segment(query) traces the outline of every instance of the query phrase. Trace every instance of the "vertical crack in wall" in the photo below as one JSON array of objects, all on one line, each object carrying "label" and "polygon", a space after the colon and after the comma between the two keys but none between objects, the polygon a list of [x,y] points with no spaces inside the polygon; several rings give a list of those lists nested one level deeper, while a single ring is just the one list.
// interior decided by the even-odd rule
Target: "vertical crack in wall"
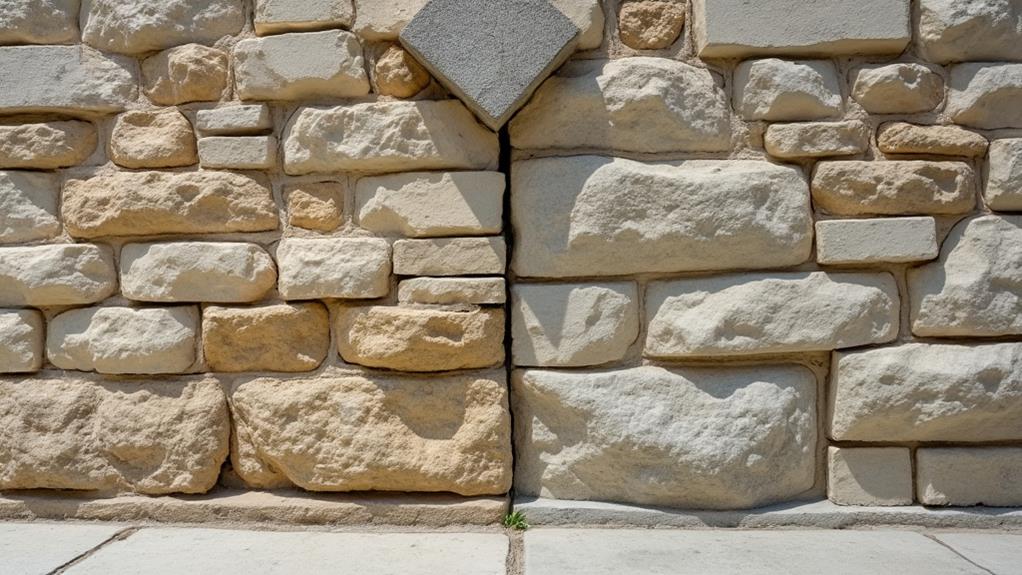
[{"label": "vertical crack in wall", "polygon": [[[511,443],[512,465],[513,470],[517,460],[514,437],[515,427],[515,415],[511,405],[513,364],[512,355],[512,326],[511,322],[513,273],[511,268],[514,246],[514,232],[512,219],[511,188],[512,151],[508,125],[507,124],[499,130],[499,144],[500,148],[499,165],[499,171],[503,173],[505,178],[505,186],[502,215],[503,219],[503,231],[506,247],[506,266],[504,274],[505,282],[505,334],[504,338],[506,382],[508,395],[510,424],[511,424]],[[513,483],[509,495],[513,509],[515,491]]]}]

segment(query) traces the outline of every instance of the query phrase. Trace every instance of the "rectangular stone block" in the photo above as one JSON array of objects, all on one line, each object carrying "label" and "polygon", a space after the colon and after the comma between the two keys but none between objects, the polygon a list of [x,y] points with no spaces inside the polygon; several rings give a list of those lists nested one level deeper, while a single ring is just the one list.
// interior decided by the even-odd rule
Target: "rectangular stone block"
[{"label": "rectangular stone block", "polygon": [[21,44],[68,44],[76,42],[79,36],[78,25],[79,0],[7,0],[0,12],[0,45]]},{"label": "rectangular stone block", "polygon": [[1022,138],[994,140],[990,145],[989,154],[989,171],[984,196],[987,205],[993,210],[1006,211],[1022,211]]},{"label": "rectangular stone block", "polygon": [[255,135],[273,128],[273,122],[268,106],[264,104],[256,104],[252,105],[237,105],[207,110],[199,110],[196,114],[196,129],[205,135],[211,136],[222,135]]},{"label": "rectangular stone block", "polygon": [[120,280],[122,296],[136,301],[170,303],[180,302],[245,303],[259,300],[275,285],[277,275],[273,260],[263,248],[255,244],[218,242],[178,242],[168,243],[127,244],[122,248],[120,262]]},{"label": "rectangular stone block", "polygon": [[[349,98],[369,94],[370,87],[361,45],[355,35],[344,31],[328,30],[320,32],[294,33],[239,41],[233,51],[235,79],[238,96],[243,100],[293,100],[327,98]],[[295,60],[300,54],[300,62]]]},{"label": "rectangular stone block", "polygon": [[35,310],[6,310],[0,309],[0,373],[24,373],[38,371],[43,365],[43,344],[45,336],[44,320],[42,314]]},{"label": "rectangular stone block", "polygon": [[326,359],[330,343],[329,315],[325,306],[320,303],[280,304],[251,307],[206,306],[203,310],[202,333],[203,355],[211,370],[222,372],[268,371],[287,372],[302,372],[315,370]]},{"label": "rectangular stone block", "polygon": [[424,276],[496,275],[505,273],[507,250],[503,236],[485,238],[458,238],[426,240],[399,240],[394,243],[394,274],[399,275]]},{"label": "rectangular stone block", "polygon": [[254,26],[257,34],[264,35],[287,32],[308,31],[351,26],[355,15],[351,0],[258,0],[255,7]]},{"label": "rectangular stone block", "polygon": [[886,154],[919,154],[949,156],[980,157],[986,154],[989,143],[985,137],[972,131],[955,126],[945,126],[941,125],[929,126],[916,125],[903,122],[892,122],[881,125],[877,133],[877,141],[880,151]]},{"label": "rectangular stone block", "polygon": [[898,263],[934,260],[940,253],[936,235],[936,221],[930,217],[909,218],[890,218],[851,220],[826,220],[816,222],[817,248],[817,262],[827,265],[849,264]]},{"label": "rectangular stone block", "polygon": [[833,62],[824,60],[807,60],[793,61],[774,58],[743,61],[736,69],[734,75],[734,89],[735,109],[744,119],[788,122],[818,120],[841,117],[843,111],[843,102],[837,69]]},{"label": "rectangular stone block", "polygon": [[780,158],[810,158],[855,155],[863,153],[869,148],[870,128],[862,121],[849,121],[845,122],[825,122],[782,124],[770,124],[764,138],[765,149],[772,156]]},{"label": "rectangular stone block", "polygon": [[112,251],[109,247],[87,244],[63,244],[26,247],[0,248],[0,306],[27,306],[40,307],[91,304],[107,298],[117,290],[117,282]]},{"label": "rectangular stone block", "polygon": [[41,169],[54,169],[74,166],[82,163],[95,151],[98,139],[95,126],[91,122],[73,121],[51,121],[53,122],[0,125],[0,168]]},{"label": "rectangular stone block", "polygon": [[324,232],[335,231],[344,221],[344,198],[346,194],[346,184],[339,182],[324,181],[326,182],[308,182],[284,186],[283,196],[287,206],[287,222],[292,226]]},{"label": "rectangular stone block", "polygon": [[120,111],[136,100],[138,95],[138,65],[134,61],[119,57],[106,55],[85,46],[13,46],[0,48],[0,77],[4,77],[4,88],[0,93],[0,112],[5,113],[44,111],[89,111],[103,113]]},{"label": "rectangular stone block", "polygon": [[246,20],[244,0],[152,0],[139,4],[126,0],[83,0],[81,17],[83,42],[101,50],[128,54],[140,54],[192,43],[199,44],[212,44],[225,36],[231,36],[240,32]]},{"label": "rectangular stone block", "polygon": [[923,58],[942,64],[965,61],[992,61],[1005,60],[1022,61],[1022,27],[1018,24],[1022,16],[1022,6],[1013,1],[969,0],[920,0],[917,21],[917,43]]},{"label": "rectangular stone block", "polygon": [[462,303],[480,305],[503,305],[506,300],[505,278],[451,278],[421,277],[408,279],[400,282],[398,292],[399,302],[403,304],[418,304],[449,305]]},{"label": "rectangular stone block", "polygon": [[1022,64],[980,63],[966,63],[952,66],[950,74],[946,112],[955,123],[981,129],[1022,128]]},{"label": "rectangular stone block", "polygon": [[947,215],[967,213],[975,207],[976,178],[973,168],[962,162],[903,161],[837,161],[817,163],[812,176],[812,197],[817,207],[836,215]]},{"label": "rectangular stone block", "polygon": [[920,502],[925,505],[946,506],[966,506],[983,505],[991,507],[1013,507],[1022,506],[1022,480],[1022,447],[979,447],[975,448],[921,448],[916,452],[917,470],[917,486]]},{"label": "rectangular stone block", "polygon": [[280,276],[278,289],[285,300],[300,300],[329,298],[352,299],[371,299],[385,296],[390,292],[391,248],[387,240],[372,238],[290,239],[281,240],[276,253]]},{"label": "rectangular stone block", "polygon": [[61,233],[61,225],[58,213],[58,200],[60,193],[60,179],[54,174],[23,171],[0,171],[0,244],[28,242],[53,238]]},{"label": "rectangular stone block", "polygon": [[201,166],[206,169],[268,170],[273,169],[276,163],[277,149],[277,139],[271,136],[225,137],[217,136],[198,139],[198,153]]},{"label": "rectangular stone block", "polygon": [[828,453],[828,496],[831,501],[839,505],[866,506],[892,506],[911,505],[913,501],[912,453],[910,449],[897,447],[883,448],[845,448],[830,446]]}]

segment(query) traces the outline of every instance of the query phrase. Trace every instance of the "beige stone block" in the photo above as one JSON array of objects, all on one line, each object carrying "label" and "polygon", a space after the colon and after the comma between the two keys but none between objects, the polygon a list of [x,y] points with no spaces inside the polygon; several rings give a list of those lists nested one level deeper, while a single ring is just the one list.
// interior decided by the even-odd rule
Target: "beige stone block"
[{"label": "beige stone block", "polygon": [[685,21],[686,3],[682,0],[625,0],[619,8],[618,23],[620,38],[626,46],[639,50],[657,50],[667,48],[679,38]]},{"label": "beige stone block", "polygon": [[984,195],[987,206],[994,210],[1005,211],[1022,211],[1022,139],[1000,139],[992,142],[989,151],[989,171]]},{"label": "beige stone block", "polygon": [[920,502],[925,505],[942,506],[967,506],[982,505],[990,507],[1022,507],[1022,483],[1018,479],[1022,474],[1022,447],[979,447],[974,448],[922,448],[917,451],[917,486]]},{"label": "beige stone block", "polygon": [[253,104],[251,105],[233,105],[225,107],[206,110],[199,110],[196,114],[196,126],[197,130],[207,136],[218,135],[256,135],[273,129],[273,121],[269,108],[266,104]]},{"label": "beige stone block", "polygon": [[861,154],[869,149],[870,129],[865,123],[858,121],[840,122],[795,123],[789,124],[770,124],[764,138],[765,149],[772,156],[785,159],[796,158],[812,158],[853,155]]},{"label": "beige stone block", "polygon": [[318,231],[328,232],[337,229],[343,222],[344,185],[338,182],[314,182],[285,186],[285,196],[287,204],[288,223],[292,226]]},{"label": "beige stone block", "polygon": [[489,237],[487,238],[467,238],[400,240],[394,243],[394,274],[399,275],[422,276],[495,275],[505,274],[507,250],[503,237]]},{"label": "beige stone block", "polygon": [[90,157],[97,147],[97,135],[95,126],[91,122],[73,121],[51,121],[53,122],[0,125],[0,168],[54,169],[73,166],[80,164]]},{"label": "beige stone block", "polygon": [[426,4],[428,0],[354,0],[356,16],[354,31],[367,40],[373,41],[390,40],[397,40],[400,32],[422,7]]},{"label": "beige stone block", "polygon": [[122,248],[120,262],[120,280],[122,293],[126,298],[138,301],[171,303],[178,302],[243,303],[258,301],[274,286],[277,276],[273,260],[263,248],[255,244],[218,242],[178,242],[168,243],[128,244]]},{"label": "beige stone block", "polygon": [[270,170],[275,167],[277,156],[277,139],[272,136],[258,136],[236,137],[215,136],[201,138],[198,142],[198,153],[200,162],[203,168],[210,169],[264,170]]},{"label": "beige stone block", "polygon": [[444,305],[464,304],[485,305],[503,305],[506,300],[506,287],[504,278],[450,278],[420,277],[404,280],[399,283],[398,301],[402,304],[421,304]]},{"label": "beige stone block", "polygon": [[390,292],[391,248],[386,240],[374,238],[291,239],[283,239],[278,246],[276,255],[280,270],[279,291],[284,300],[299,300],[333,298],[348,299],[371,299],[385,296]]},{"label": "beige stone block", "polygon": [[132,111],[118,116],[113,129],[110,146],[110,157],[112,161],[122,167],[134,169],[179,167],[193,165],[198,161],[195,137],[192,126],[185,116],[175,109],[159,111]]},{"label": "beige stone block", "polygon": [[68,44],[76,42],[79,36],[78,23],[79,0],[6,0],[0,13],[0,45],[19,44]]},{"label": "beige stone block", "polygon": [[986,138],[979,134],[954,126],[922,126],[901,122],[884,124],[879,128],[877,137],[879,149],[886,154],[923,154],[973,157],[985,155],[989,144]]},{"label": "beige stone block", "polygon": [[735,71],[734,84],[735,110],[747,120],[790,121],[800,121],[826,119],[840,116],[844,108],[836,69],[833,63],[828,61],[787,61],[774,58],[742,62]]},{"label": "beige stone block", "polygon": [[982,63],[966,63],[954,65],[950,70],[949,91],[946,111],[954,123],[982,129],[1022,128],[1022,64]]},{"label": "beige stone block", "polygon": [[60,181],[58,175],[25,171],[0,171],[0,244],[17,243],[48,239],[59,235],[61,227],[58,211],[58,200],[60,193]]},{"label": "beige stone block", "polygon": [[828,499],[839,505],[864,506],[896,506],[911,505],[913,501],[912,455],[910,449],[897,447],[871,448],[845,448],[830,446],[828,453]]},{"label": "beige stone block", "polygon": [[245,21],[243,0],[153,0],[140,4],[123,0],[83,0],[81,17],[83,42],[103,51],[136,54],[160,50],[191,42],[202,44],[211,44],[224,36],[233,35],[240,32]]},{"label": "beige stone block", "polygon": [[870,65],[855,69],[851,74],[852,96],[867,112],[874,114],[909,114],[933,111],[944,100],[944,81],[940,75],[927,66],[911,63],[896,63],[883,65]]},{"label": "beige stone block", "polygon": [[431,83],[431,77],[429,73],[423,66],[419,64],[411,54],[394,43],[386,47],[376,59],[373,69],[373,81],[377,92],[383,95],[401,98],[409,98],[419,93]]},{"label": "beige stone block", "polygon": [[88,112],[109,113],[123,110],[136,100],[138,93],[137,64],[131,59],[105,55],[86,46],[22,46],[0,47],[0,74],[4,79],[4,89],[0,91],[0,112],[6,114],[22,112]]},{"label": "beige stone block", "polygon": [[817,261],[824,265],[920,262],[935,259],[939,253],[935,220],[930,217],[912,217],[908,218],[887,218],[852,220],[826,220],[816,222]]},{"label": "beige stone block", "polygon": [[257,34],[263,35],[302,31],[312,31],[340,27],[350,27],[354,19],[354,11],[351,0],[257,0],[255,7],[254,26]]},{"label": "beige stone block", "polygon": [[145,95],[155,104],[167,106],[199,101],[218,101],[227,87],[229,68],[228,54],[224,51],[196,44],[188,44],[165,50],[142,61],[143,88]]},{"label": "beige stone block", "polygon": [[605,22],[605,18],[600,0],[550,0],[551,4],[557,8],[579,28],[580,32],[577,42],[577,49],[581,51],[594,49],[602,46]]},{"label": "beige stone block", "polygon": [[207,306],[203,308],[202,334],[204,357],[211,370],[222,372],[256,372],[260,371],[301,372],[315,370],[326,358],[330,345],[329,315],[325,306],[318,303],[278,304],[254,307],[237,307]]},{"label": "beige stone block", "polygon": [[817,207],[836,215],[947,215],[967,213],[975,207],[976,178],[971,166],[962,162],[902,161],[869,162],[862,161],[844,161],[818,163],[812,176],[812,197]]},{"label": "beige stone block", "polygon": [[0,311],[0,373],[22,373],[38,371],[43,366],[43,344],[45,336],[44,320],[42,314],[35,310],[23,310],[8,309]]},{"label": "beige stone block", "polygon": [[922,57],[934,62],[947,63],[974,60],[988,61],[1005,60],[1022,61],[1022,27],[1018,24],[1022,18],[1022,6],[1011,0],[920,0],[917,18],[917,44]]},{"label": "beige stone block", "polygon": [[0,306],[27,306],[40,307],[91,304],[107,298],[117,290],[117,282],[113,255],[109,247],[87,244],[61,244],[27,247],[0,248]]},{"label": "beige stone block", "polygon": [[[240,41],[235,47],[233,53],[236,86],[238,95],[243,100],[293,100],[323,98],[347,98],[367,95],[370,89],[361,46],[356,36],[346,31],[329,30],[320,32],[296,33]],[[301,54],[300,66],[294,59]]]}]

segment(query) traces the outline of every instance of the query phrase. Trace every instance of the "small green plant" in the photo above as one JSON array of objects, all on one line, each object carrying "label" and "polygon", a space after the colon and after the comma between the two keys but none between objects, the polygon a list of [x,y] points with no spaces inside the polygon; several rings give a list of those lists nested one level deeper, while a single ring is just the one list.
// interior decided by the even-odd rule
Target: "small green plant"
[{"label": "small green plant", "polygon": [[528,529],[530,526],[527,521],[524,514],[520,511],[515,511],[506,515],[503,521],[503,525],[507,528],[523,531]]}]

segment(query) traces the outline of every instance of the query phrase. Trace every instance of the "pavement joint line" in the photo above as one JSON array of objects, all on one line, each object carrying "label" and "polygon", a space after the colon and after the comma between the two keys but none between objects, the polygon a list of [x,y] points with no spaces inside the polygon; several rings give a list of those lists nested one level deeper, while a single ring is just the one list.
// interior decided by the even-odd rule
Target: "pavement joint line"
[{"label": "pavement joint line", "polygon": [[64,573],[72,567],[83,562],[105,547],[112,543],[124,540],[144,528],[139,526],[130,526],[119,531],[100,543],[48,573],[47,575],[59,575]]},{"label": "pavement joint line", "polygon": [[509,529],[507,533],[509,544],[509,548],[506,569],[506,575],[524,575],[525,546],[524,539],[524,532]]},{"label": "pavement joint line", "polygon": [[991,575],[998,575],[997,573],[977,563],[968,557],[961,553],[951,545],[946,543],[930,533],[922,533],[925,537],[949,550],[967,562],[987,573]]}]

